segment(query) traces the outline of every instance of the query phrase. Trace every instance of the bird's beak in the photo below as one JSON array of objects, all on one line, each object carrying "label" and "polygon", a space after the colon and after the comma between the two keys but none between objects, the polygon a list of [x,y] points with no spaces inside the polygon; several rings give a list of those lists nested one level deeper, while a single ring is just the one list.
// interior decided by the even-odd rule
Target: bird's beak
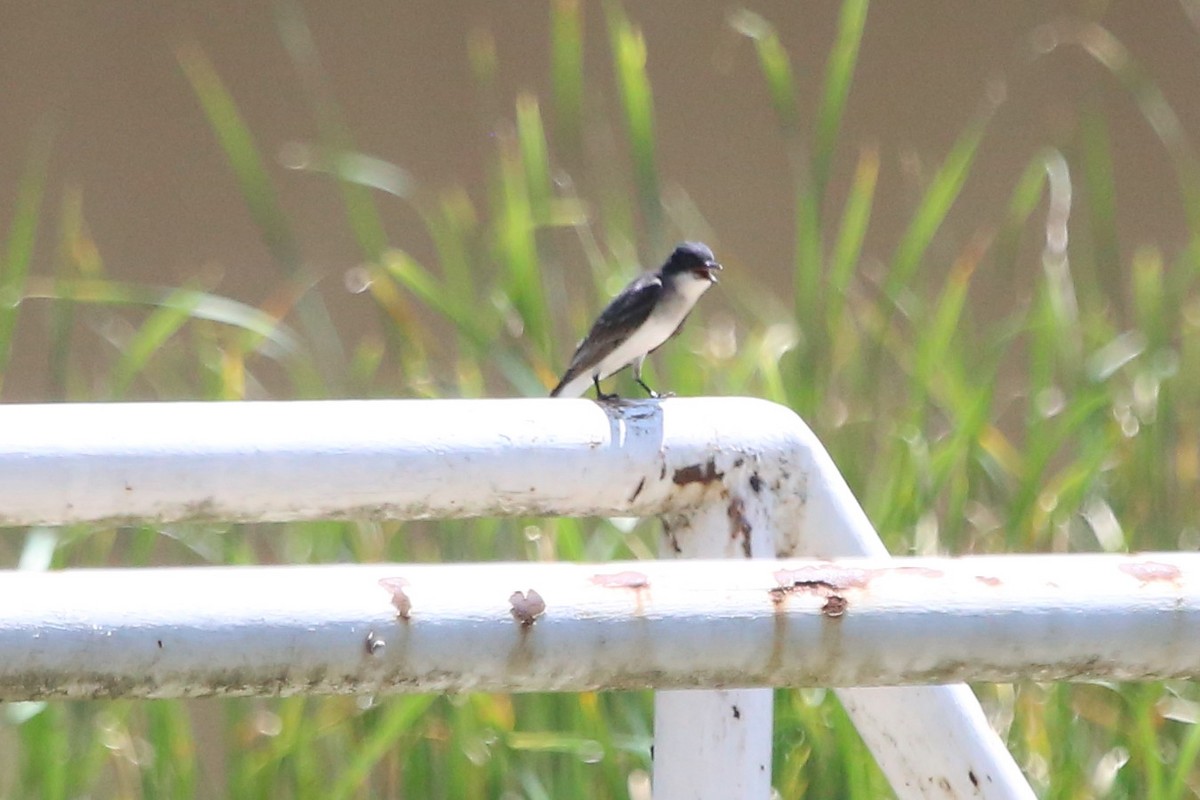
[{"label": "bird's beak", "polygon": [[716,273],[723,269],[722,265],[714,260],[706,261],[703,269],[699,271],[702,276],[705,277],[714,284],[718,282],[716,275]]}]

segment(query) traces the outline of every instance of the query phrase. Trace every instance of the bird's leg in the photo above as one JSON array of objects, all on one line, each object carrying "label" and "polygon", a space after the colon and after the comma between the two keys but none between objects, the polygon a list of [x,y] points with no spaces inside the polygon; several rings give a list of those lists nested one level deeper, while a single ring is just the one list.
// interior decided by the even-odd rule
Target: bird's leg
[{"label": "bird's leg", "polygon": [[640,359],[635,363],[634,372],[635,382],[639,384],[648,394],[651,399],[665,399],[673,396],[673,393],[665,393],[661,394],[647,385],[642,378],[641,374],[641,370],[644,359]]},{"label": "bird's leg", "polygon": [[598,375],[593,375],[593,381],[598,401],[603,402],[611,402],[619,399],[619,395],[616,393],[606,394],[601,390]]}]

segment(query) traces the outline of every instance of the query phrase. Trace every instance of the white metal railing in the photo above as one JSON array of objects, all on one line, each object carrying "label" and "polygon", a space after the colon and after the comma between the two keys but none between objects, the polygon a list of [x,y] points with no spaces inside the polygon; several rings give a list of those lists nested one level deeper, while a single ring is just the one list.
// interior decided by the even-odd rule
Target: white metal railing
[{"label": "white metal railing", "polygon": [[[274,520],[362,517],[417,518],[496,515],[657,515],[663,519],[663,558],[732,559],[683,563],[425,565],[106,570],[4,575],[0,588],[0,699],[442,689],[547,690],[654,685],[656,695],[655,797],[767,797],[770,791],[771,691],[766,685],[839,685],[842,702],[900,797],[1032,797],[1032,792],[965,685],[863,688],[868,684],[985,679],[1193,675],[1197,652],[1197,564],[1192,556],[1001,558],[888,562],[881,542],[819,442],[793,412],[760,400],[703,398],[611,405],[581,400],[377,401],[0,406],[0,525],[56,524],[87,521]],[[862,562],[780,561],[798,558],[868,557]]]},{"label": "white metal railing", "polygon": [[489,563],[77,570],[5,573],[0,594],[0,701],[65,698],[335,693],[589,690],[643,688],[697,689],[728,685],[849,687],[975,680],[1151,679],[1192,678],[1200,662],[1200,553],[1126,556],[1021,556],[948,559],[628,562],[604,564]]}]

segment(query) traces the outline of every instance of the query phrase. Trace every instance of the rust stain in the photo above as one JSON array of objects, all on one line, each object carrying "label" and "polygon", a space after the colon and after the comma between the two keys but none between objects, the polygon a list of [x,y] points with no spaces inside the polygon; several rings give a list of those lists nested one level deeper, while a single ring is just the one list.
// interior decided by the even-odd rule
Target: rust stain
[{"label": "rust stain", "polygon": [[1150,561],[1144,561],[1135,563],[1121,564],[1119,569],[1137,579],[1144,584],[1155,581],[1177,582],[1182,575],[1178,567],[1166,563]]},{"label": "rust stain", "polygon": [[774,576],[780,585],[769,590],[771,598],[777,609],[781,609],[789,594],[811,594],[826,599],[820,612],[828,618],[838,618],[844,615],[849,607],[849,602],[844,593],[848,590],[866,588],[871,576],[868,570],[830,566],[805,567],[793,570],[778,570]]},{"label": "rust stain", "polygon": [[827,599],[821,610],[825,616],[834,618],[842,616],[846,611],[848,607],[848,602],[845,597],[837,594],[830,594]]},{"label": "rust stain", "polygon": [[648,577],[642,573],[634,571],[625,571],[617,573],[595,575],[590,579],[593,584],[606,588],[644,589],[650,586]]},{"label": "rust stain", "polygon": [[1001,579],[993,576],[983,576],[977,575],[974,579],[984,584],[990,586],[997,586],[1002,583]]},{"label": "rust stain", "polygon": [[628,502],[633,503],[641,493],[645,485],[645,479],[643,476],[639,481],[633,492],[629,498]]},{"label": "rust stain", "polygon": [[377,582],[380,586],[391,593],[391,602],[396,609],[398,618],[406,621],[410,619],[412,604],[404,590],[410,583],[402,577],[390,577],[381,579]]},{"label": "rust stain", "polygon": [[711,483],[719,480],[725,476],[716,470],[715,461],[710,458],[706,463],[689,465],[675,470],[672,480],[677,485],[682,486],[692,483]]},{"label": "rust stain", "polygon": [[730,501],[727,511],[731,526],[731,538],[736,540],[740,538],[743,553],[746,558],[752,558],[752,546],[751,539],[752,527],[746,518],[744,501],[739,497],[734,496]]},{"label": "rust stain", "polygon": [[853,588],[861,589],[866,588],[875,570],[834,566],[833,564],[808,566],[789,570],[779,570],[773,574],[783,591],[787,591],[792,589],[818,585],[822,585],[834,590],[843,590]]},{"label": "rust stain", "polygon": [[515,591],[510,595],[509,600],[511,607],[510,612],[515,620],[520,623],[523,628],[529,628],[543,615],[546,609],[546,604],[539,594],[533,589],[529,589],[526,593]]}]

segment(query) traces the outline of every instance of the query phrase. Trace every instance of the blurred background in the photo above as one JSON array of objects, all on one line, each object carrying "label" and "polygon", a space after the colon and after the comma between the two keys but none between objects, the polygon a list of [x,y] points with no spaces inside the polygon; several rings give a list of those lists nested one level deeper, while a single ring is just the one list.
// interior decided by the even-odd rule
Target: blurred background
[{"label": "blurred background", "polygon": [[[284,170],[290,145],[323,140],[313,92],[334,103],[356,150],[402,168],[411,197],[432,198],[448,187],[461,187],[476,201],[485,200],[494,138],[511,128],[516,96],[527,91],[542,100],[555,179],[573,181],[589,219],[600,223],[599,202],[638,204],[628,170],[605,19],[599,6],[586,16],[579,43],[584,89],[580,122],[553,103],[550,16],[542,3],[401,3],[368,0],[348,7],[313,2],[303,9],[312,42],[288,46],[282,12],[268,3],[26,3],[5,8],[0,34],[0,77],[4,99],[4,135],[0,140],[0,186],[16,187],[34,147],[49,146],[46,193],[51,208],[72,192],[111,277],[176,285],[201,275],[224,294],[257,304],[276,287],[277,269],[178,59],[180,47],[196,47],[208,57],[255,138],[308,270],[349,338],[360,335],[368,299],[345,292],[343,278],[362,258],[335,187],[309,173]],[[877,149],[880,175],[861,268],[886,261],[904,230],[917,198],[964,128],[985,112],[992,115],[967,180],[933,244],[945,252],[1003,213],[1014,177],[1043,146],[1071,147],[1087,114],[1104,116],[1111,145],[1115,222],[1123,255],[1148,242],[1178,246],[1188,234],[1169,156],[1123,79],[1079,46],[1051,48],[1058,23],[1098,19],[1162,91],[1185,128],[1194,130],[1200,111],[1194,80],[1200,45],[1187,3],[1007,3],[983,10],[944,3],[872,6],[830,171],[826,217],[843,202],[861,148]],[[735,6],[664,2],[631,7],[646,42],[646,73],[653,88],[657,167],[663,187],[688,209],[673,233],[708,239],[735,268],[726,279],[784,286],[795,262],[795,193],[786,134],[782,132],[751,41],[739,31]],[[770,21],[793,62],[798,126],[811,126],[840,9],[836,3],[762,2],[751,9]],[[382,197],[378,212],[390,242],[429,262],[436,252],[421,218],[402,198]],[[30,321],[6,387],[8,399],[36,400],[48,394],[38,331]],[[616,269],[660,260],[665,242],[600,225],[597,230]],[[1021,281],[984,273],[975,291],[1007,302],[1033,293],[1028,271]],[[562,247],[549,266],[568,283],[580,274],[580,252]],[[47,266],[54,256],[53,237],[41,236],[34,263]],[[16,191],[0,192],[0,219],[11,219]]]},{"label": "blurred background", "polygon": [[[983,4],[582,2],[210,2],[7,3],[0,12],[0,398],[4,401],[539,396],[551,387],[597,310],[641,267],[655,267],[677,239],[704,239],[727,268],[679,338],[651,359],[649,382],[682,394],[753,394],[794,407],[820,434],[894,554],[1196,549],[1200,532],[1200,166],[1192,143],[1200,124],[1200,2],[1072,2]],[[13,797],[194,796],[645,797],[650,750],[648,693],[265,700],[7,705],[0,731],[0,794]],[[177,525],[14,531],[0,539],[0,562],[25,568],[170,564],[646,558],[654,553],[654,520],[503,520],[232,526],[204,519]],[[990,717],[1043,797],[1200,797],[1200,694],[1191,682],[980,685]],[[774,780],[782,796],[876,798],[890,791],[831,694],[818,690],[778,691]]]}]

